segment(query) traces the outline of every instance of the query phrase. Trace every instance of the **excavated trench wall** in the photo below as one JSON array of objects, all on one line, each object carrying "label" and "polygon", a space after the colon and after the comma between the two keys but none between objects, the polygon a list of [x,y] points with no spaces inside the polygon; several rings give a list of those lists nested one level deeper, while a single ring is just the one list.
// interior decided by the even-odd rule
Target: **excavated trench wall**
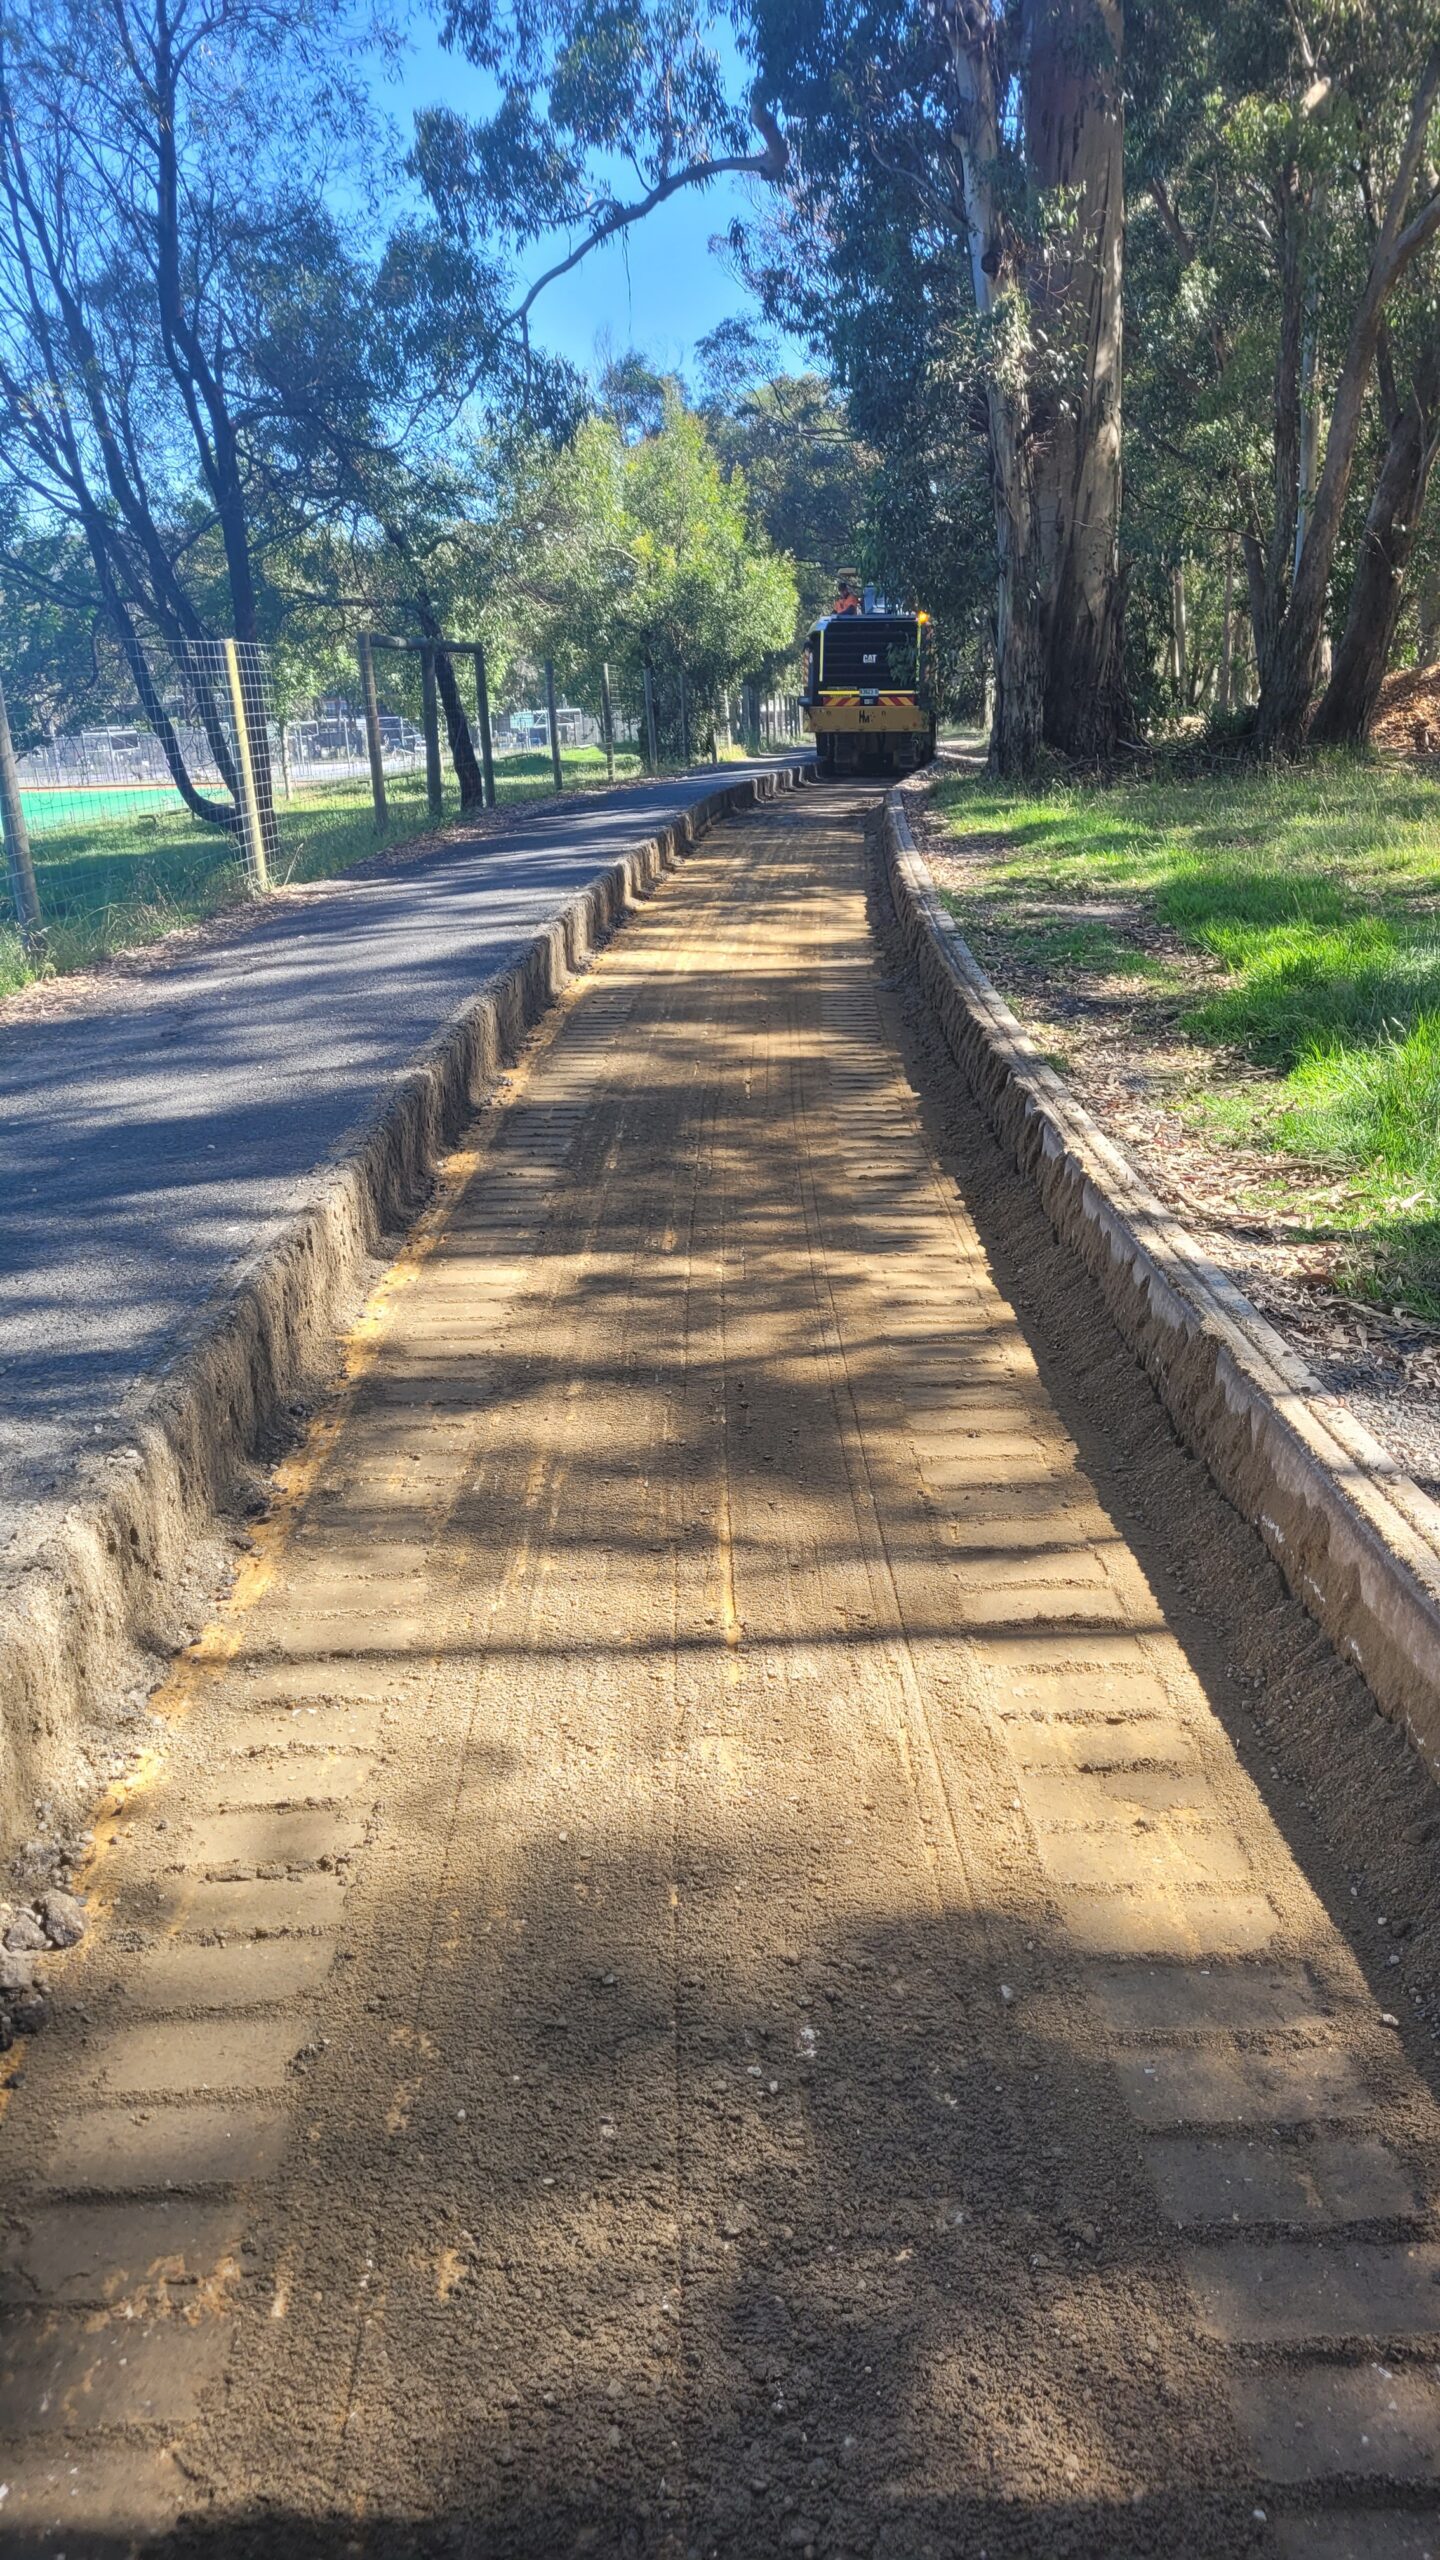
[{"label": "excavated trench wall", "polygon": [[532,940],[505,973],[457,1010],[410,1066],[390,1082],[370,1119],[318,1176],[313,1194],[276,1237],[229,1277],[173,1347],[165,1367],[124,1402],[104,1450],[87,1459],[58,1500],[40,1506],[0,1572],[0,1862],[37,1826],[62,1825],[93,1803],[98,1771],[119,1740],[121,1695],[185,1640],[193,1620],[197,1556],[210,1564],[248,1467],[287,1428],[294,1401],[334,1370],[337,1330],[386,1242],[412,1224],[430,1191],[439,1162],[533,1025],[619,922],[721,817],[813,777],[814,766],[796,765],[719,789],[598,873]]},{"label": "excavated trench wall", "polygon": [[1202,1252],[1034,1049],[1018,1021],[984,974],[946,910],[911,836],[901,791],[888,794],[883,819],[884,860],[899,925],[951,1053],[996,1135],[1034,1186],[1055,1231],[1097,1281],[1120,1333],[1141,1360],[1181,1436],[1202,1457],[1225,1494],[1259,1531],[1292,1589],[1344,1658],[1358,1667],[1380,1707],[1406,1729],[1434,1775],[1440,1771],[1440,1510],[1312,1376],[1238,1289]]}]

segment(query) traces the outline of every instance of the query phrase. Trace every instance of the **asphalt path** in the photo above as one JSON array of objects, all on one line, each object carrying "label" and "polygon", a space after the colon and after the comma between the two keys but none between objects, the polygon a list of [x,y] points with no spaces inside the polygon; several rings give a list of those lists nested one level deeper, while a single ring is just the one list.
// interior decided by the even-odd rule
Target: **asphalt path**
[{"label": "asphalt path", "polygon": [[114,985],[76,1011],[0,1026],[0,1553],[38,1497],[55,1488],[82,1449],[102,1442],[124,1397],[163,1356],[179,1324],[284,1221],[344,1136],[458,1003],[503,971],[533,932],[601,868],[684,808],[752,769],[736,764],[547,808],[408,864],[334,882],[284,906],[243,936]]}]

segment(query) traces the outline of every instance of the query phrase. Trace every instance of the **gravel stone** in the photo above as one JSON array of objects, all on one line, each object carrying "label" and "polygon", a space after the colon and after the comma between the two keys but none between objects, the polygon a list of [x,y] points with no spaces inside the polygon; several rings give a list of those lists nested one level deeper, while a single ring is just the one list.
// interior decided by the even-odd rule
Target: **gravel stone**
[{"label": "gravel stone", "polygon": [[59,1890],[52,1890],[41,1897],[40,1910],[46,1937],[52,1946],[64,1948],[76,1945],[85,1934],[86,1918],[82,1905],[74,1896]]}]

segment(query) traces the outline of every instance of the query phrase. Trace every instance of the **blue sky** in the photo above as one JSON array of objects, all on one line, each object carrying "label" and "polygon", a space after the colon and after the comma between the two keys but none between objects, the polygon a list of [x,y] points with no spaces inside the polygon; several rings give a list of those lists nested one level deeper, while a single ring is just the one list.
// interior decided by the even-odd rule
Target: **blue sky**
[{"label": "blue sky", "polygon": [[[534,312],[532,327],[536,342],[588,369],[607,340],[615,352],[638,346],[662,369],[687,370],[696,340],[732,313],[756,316],[753,301],[708,244],[737,215],[751,211],[751,190],[745,181],[726,177],[708,188],[684,191],[548,289]],[[442,102],[460,113],[484,111],[486,83],[459,55],[448,54],[423,20],[412,24],[409,55],[401,79],[376,80],[376,102],[408,133],[416,110]],[[559,237],[529,260],[528,275],[539,273],[571,244]],[[782,360],[800,364],[806,359],[798,343],[782,341]],[[626,173],[618,172],[616,189],[626,191]]]}]

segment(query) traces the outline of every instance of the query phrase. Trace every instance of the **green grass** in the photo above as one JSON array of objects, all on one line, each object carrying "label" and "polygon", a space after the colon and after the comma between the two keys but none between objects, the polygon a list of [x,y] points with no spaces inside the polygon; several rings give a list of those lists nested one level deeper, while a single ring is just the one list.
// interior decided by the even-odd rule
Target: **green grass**
[{"label": "green grass", "polygon": [[[969,776],[941,783],[936,797],[956,829],[1004,841],[985,878],[985,912],[1035,966],[1111,968],[1107,935],[1164,976],[1164,955],[1147,947],[1147,935],[1202,961],[1179,1018],[1215,1083],[1203,1106],[1211,1134],[1336,1168],[1348,1181],[1334,1220],[1353,1242],[1355,1284],[1440,1317],[1440,788],[1409,770],[1337,758],[1277,772],[1163,773],[1122,783],[1017,791]],[[1080,899],[1101,911],[1080,929],[1043,908]]]},{"label": "green grass", "polygon": [[[143,945],[236,901],[244,895],[243,871],[226,837],[197,825],[183,808],[160,793],[138,809],[130,795],[102,789],[82,801],[68,792],[30,810],[33,859],[47,935],[46,972],[63,973]],[[388,824],[382,835],[375,825],[367,779],[350,779],[305,790],[277,806],[282,851],[274,872],[278,883],[326,879],[384,848],[398,847],[432,829],[422,773],[387,776]],[[549,753],[507,754],[497,761],[497,795],[502,808],[542,796],[554,788]],[[10,926],[0,927],[0,996],[12,992],[38,974]],[[562,750],[566,785],[592,787],[605,781],[605,758],[598,747]],[[641,769],[633,751],[616,756],[617,778],[633,778]],[[446,789],[445,819],[459,817],[457,791],[451,781]]]}]

